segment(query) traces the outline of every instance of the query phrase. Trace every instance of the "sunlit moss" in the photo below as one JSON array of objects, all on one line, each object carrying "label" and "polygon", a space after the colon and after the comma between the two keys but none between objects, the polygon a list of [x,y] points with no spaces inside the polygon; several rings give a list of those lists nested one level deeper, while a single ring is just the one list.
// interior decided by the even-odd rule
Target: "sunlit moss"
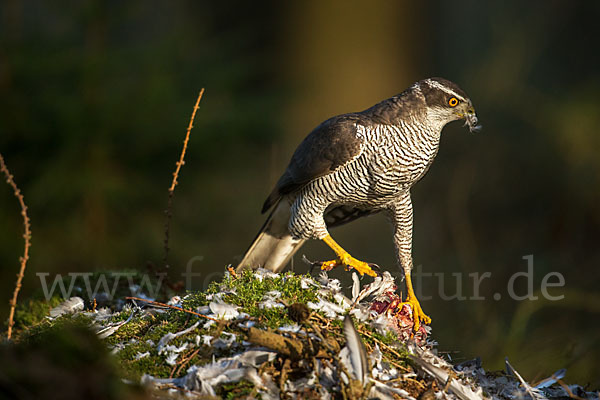
[{"label": "sunlit moss", "polygon": [[15,332],[30,327],[39,323],[44,320],[45,317],[49,315],[49,311],[64,300],[56,295],[49,300],[40,299],[42,300],[31,299],[18,303],[15,313],[14,326]]},{"label": "sunlit moss", "polygon": [[242,380],[238,382],[220,385],[217,390],[216,393],[224,399],[237,399],[248,398],[254,391],[255,387],[252,383],[245,380]]},{"label": "sunlit moss", "polygon": [[[132,317],[104,341],[113,354],[125,378],[136,382],[145,374],[159,378],[180,377],[185,375],[189,367],[209,363],[215,358],[232,356],[243,350],[243,341],[247,339],[247,332],[238,321],[213,323],[208,320],[186,312],[172,309],[156,309],[142,313],[131,307],[125,307],[122,311],[114,313],[103,325],[122,323]],[[196,312],[214,301],[222,301],[237,306],[239,312],[247,314],[257,327],[275,329],[295,323],[288,316],[287,306],[296,303],[318,302],[317,286],[302,284],[311,277],[289,273],[271,277],[258,275],[250,271],[246,271],[235,277],[226,275],[222,281],[213,283],[206,291],[190,293],[183,297],[182,308]],[[21,337],[28,340],[67,323],[89,326],[93,324],[90,312],[63,316],[54,320],[43,319],[49,308],[33,303],[29,327]],[[392,333],[382,334],[376,333],[369,324],[357,323],[358,330],[367,333],[362,335],[367,348],[371,349],[377,343],[397,348],[393,353],[384,351],[386,359],[401,365],[408,365],[409,357],[402,348],[396,347],[397,340]],[[345,340],[341,321],[329,318],[322,314],[317,318],[305,323],[304,329],[318,329],[322,335],[333,338],[342,345]],[[179,354],[175,365],[167,364],[167,354],[159,354],[157,347],[162,337],[170,333],[179,333],[197,322],[198,328],[169,340],[169,345],[181,346],[187,343],[192,344]],[[245,398],[255,391],[254,385],[245,381],[218,386],[217,392],[224,398]],[[269,292],[279,292],[275,302],[282,303],[285,307],[260,308]],[[228,339],[228,334],[235,334],[235,341],[229,346],[214,346],[217,338]]]}]

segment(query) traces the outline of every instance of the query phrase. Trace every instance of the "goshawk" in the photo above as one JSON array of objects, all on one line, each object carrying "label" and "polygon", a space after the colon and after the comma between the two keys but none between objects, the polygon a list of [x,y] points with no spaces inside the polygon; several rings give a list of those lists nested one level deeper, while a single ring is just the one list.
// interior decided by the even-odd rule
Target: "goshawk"
[{"label": "goshawk", "polygon": [[471,100],[456,84],[441,78],[431,78],[417,82],[400,94],[379,103],[366,110],[332,117],[315,128],[296,149],[287,168],[264,203],[263,213],[273,208],[263,227],[239,264],[238,269],[262,267],[274,271],[282,270],[293,255],[307,239],[321,239],[338,255],[335,260],[323,262],[321,268],[327,270],[343,265],[360,273],[376,276],[370,265],[351,256],[329,234],[328,229],[377,212],[384,212],[393,223],[393,237],[399,263],[404,272],[407,291],[406,301],[412,307],[416,330],[421,322],[430,323],[431,319],[424,314],[414,292],[411,279],[413,216],[410,188],[425,175],[438,151],[441,132],[445,125],[456,120],[464,120],[471,131],[477,129],[477,118]]}]

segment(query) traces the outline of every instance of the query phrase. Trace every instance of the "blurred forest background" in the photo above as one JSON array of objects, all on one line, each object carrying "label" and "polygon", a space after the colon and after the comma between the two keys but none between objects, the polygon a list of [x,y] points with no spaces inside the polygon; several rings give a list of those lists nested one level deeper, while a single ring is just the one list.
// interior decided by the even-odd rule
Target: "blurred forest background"
[{"label": "blurred forest background", "polygon": [[[412,189],[415,214],[414,259],[423,272],[444,273],[444,293],[456,292],[455,272],[462,274],[463,294],[472,295],[470,273],[493,273],[481,286],[482,301],[442,300],[437,278],[423,279],[423,293],[434,298],[422,306],[433,319],[433,336],[455,361],[481,356],[486,369],[503,368],[504,356],[531,382],[567,367],[567,381],[598,386],[600,282],[600,44],[600,2],[586,1],[394,1],[276,1],[266,2],[150,1],[35,1],[3,0],[0,4],[0,150],[26,197],[33,230],[31,257],[20,300],[40,291],[38,272],[61,273],[130,268],[144,270],[149,263],[161,266],[167,192],[195,98],[202,87],[206,88],[174,198],[169,264],[177,276],[194,257],[193,270],[204,274],[193,282],[198,290],[242,255],[264,220],[259,209],[298,143],[321,121],[336,114],[361,110],[400,92],[418,79],[439,75],[457,82],[471,96],[484,130],[475,136],[455,122],[444,130],[440,153],[426,178]],[[22,225],[17,202],[7,184],[0,186],[0,316],[5,319],[22,248]],[[335,238],[357,257],[396,271],[390,229],[382,217],[374,216],[333,231]],[[564,274],[566,287],[550,289],[551,295],[565,295],[564,301],[514,301],[506,295],[507,283],[513,273],[527,270],[523,256],[534,254],[535,290],[548,271]],[[332,256],[322,243],[311,243],[299,252],[315,260]],[[308,270],[296,257],[296,271]],[[493,300],[493,293],[503,293],[501,301]],[[348,280],[342,270],[333,274]]]}]

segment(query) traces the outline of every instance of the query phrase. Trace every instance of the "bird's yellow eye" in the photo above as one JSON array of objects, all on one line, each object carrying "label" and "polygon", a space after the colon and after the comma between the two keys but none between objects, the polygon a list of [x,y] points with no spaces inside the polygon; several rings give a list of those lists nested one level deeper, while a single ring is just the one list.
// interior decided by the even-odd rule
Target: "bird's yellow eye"
[{"label": "bird's yellow eye", "polygon": [[459,101],[456,97],[452,97],[448,100],[448,104],[450,107],[454,107],[458,105]]}]

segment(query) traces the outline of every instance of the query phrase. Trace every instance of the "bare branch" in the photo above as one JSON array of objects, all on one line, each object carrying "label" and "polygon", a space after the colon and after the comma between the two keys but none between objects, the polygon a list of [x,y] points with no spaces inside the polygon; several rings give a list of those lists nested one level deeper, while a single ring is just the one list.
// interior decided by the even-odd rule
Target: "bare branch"
[{"label": "bare branch", "polygon": [[27,262],[29,258],[29,252],[31,236],[30,221],[27,212],[27,208],[22,195],[6,165],[4,159],[0,153],[0,169],[6,177],[6,182],[12,187],[14,194],[17,198],[21,207],[21,213],[23,220],[24,232],[23,236],[25,240],[23,256],[20,259],[20,270],[17,276],[17,279],[12,299],[10,301],[10,310],[8,322],[7,338],[10,340],[12,335],[12,330],[14,323],[14,315],[17,303],[18,294],[21,288]]},{"label": "bare branch", "polygon": [[164,256],[163,263],[165,268],[168,268],[167,261],[169,250],[170,221],[172,216],[172,201],[175,187],[178,183],[177,179],[181,168],[185,162],[184,160],[188,144],[191,131],[197,110],[199,109],[199,104],[204,92],[204,87],[200,91],[191,116],[183,146],[179,161],[176,162],[176,169],[173,175],[173,179],[169,191],[167,208],[165,211],[166,217],[165,228],[164,251]]}]

